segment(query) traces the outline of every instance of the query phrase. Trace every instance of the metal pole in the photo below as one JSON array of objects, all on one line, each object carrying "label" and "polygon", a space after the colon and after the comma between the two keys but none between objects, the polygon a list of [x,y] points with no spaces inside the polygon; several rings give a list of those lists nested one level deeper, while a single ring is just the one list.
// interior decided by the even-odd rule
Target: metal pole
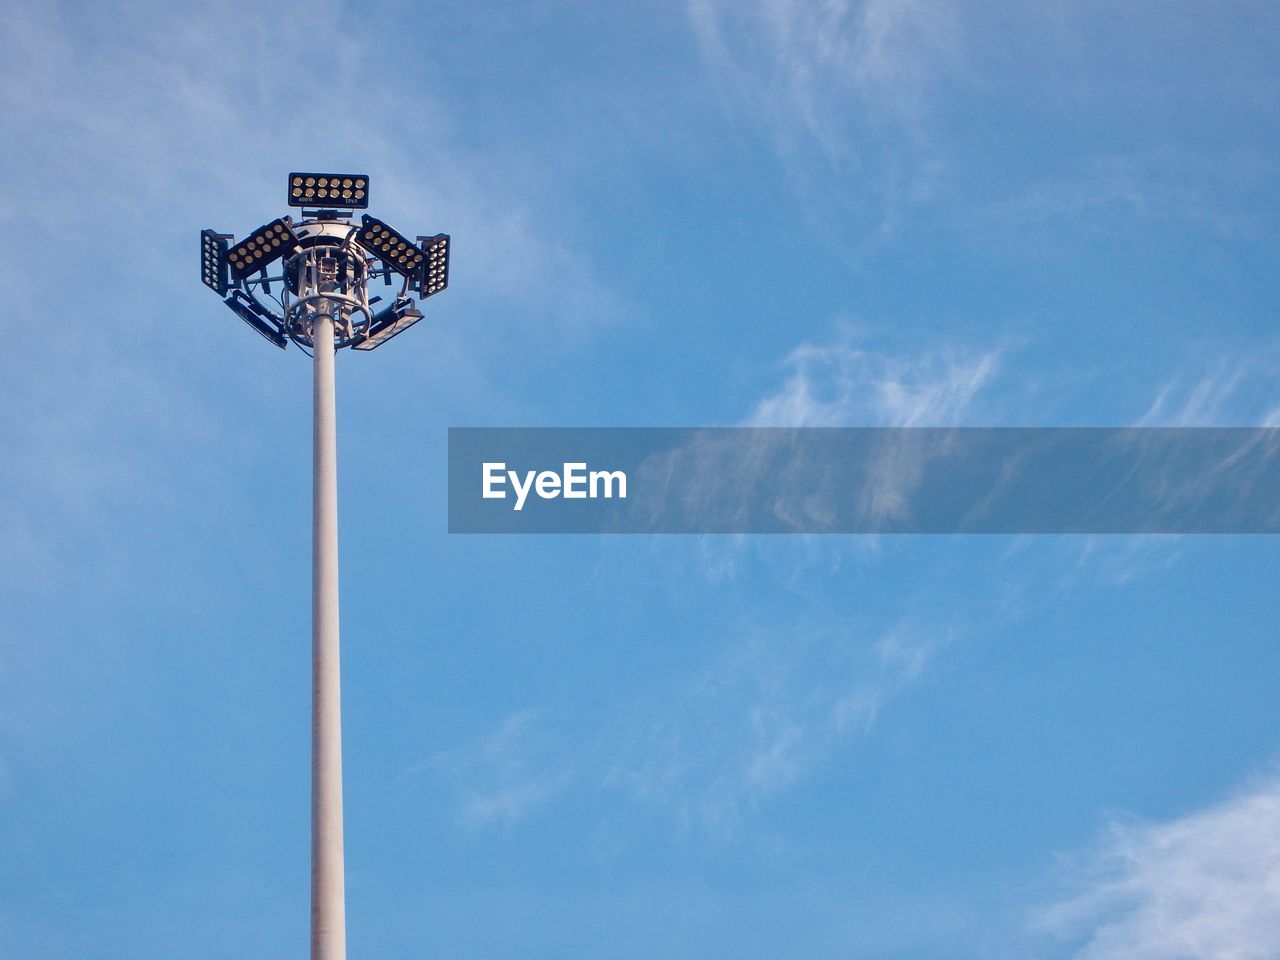
[{"label": "metal pole", "polygon": [[323,315],[315,317],[312,340],[314,345],[313,604],[311,946],[311,960],[345,960],[345,920],[339,638],[337,488],[334,353],[334,320],[322,304]]}]

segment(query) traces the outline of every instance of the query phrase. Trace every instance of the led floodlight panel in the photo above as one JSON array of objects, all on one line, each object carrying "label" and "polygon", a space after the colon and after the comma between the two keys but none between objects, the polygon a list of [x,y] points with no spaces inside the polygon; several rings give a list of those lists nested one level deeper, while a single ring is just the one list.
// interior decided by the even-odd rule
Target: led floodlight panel
[{"label": "led floodlight panel", "polygon": [[419,237],[421,248],[426,257],[421,267],[418,289],[424,299],[444,290],[448,284],[450,236],[446,234],[438,234],[431,237]]},{"label": "led floodlight panel", "polygon": [[288,186],[288,205],[296,206],[362,209],[367,208],[369,177],[364,174],[329,174],[296,172],[289,175]]},{"label": "led floodlight panel", "polygon": [[223,302],[258,333],[281,349],[286,349],[287,341],[278,318],[263,309],[256,301],[241,290],[237,289]]},{"label": "led floodlight panel", "polygon": [[295,250],[300,242],[288,218],[278,218],[254,231],[249,237],[237,244],[227,252],[227,259],[231,266],[232,278],[242,280],[282,256]]},{"label": "led floodlight panel", "polygon": [[203,229],[201,235],[202,281],[221,296],[225,296],[228,288],[227,245],[227,238],[211,229]]},{"label": "led floodlight panel", "polygon": [[358,242],[393,270],[407,277],[416,277],[419,266],[423,263],[425,255],[414,243],[381,221],[367,214],[362,217],[362,226],[357,237]]},{"label": "led floodlight panel", "polygon": [[373,350],[418,322],[424,316],[413,307],[411,300],[398,300],[389,307],[374,316],[367,332],[353,341],[354,349],[365,351]]}]

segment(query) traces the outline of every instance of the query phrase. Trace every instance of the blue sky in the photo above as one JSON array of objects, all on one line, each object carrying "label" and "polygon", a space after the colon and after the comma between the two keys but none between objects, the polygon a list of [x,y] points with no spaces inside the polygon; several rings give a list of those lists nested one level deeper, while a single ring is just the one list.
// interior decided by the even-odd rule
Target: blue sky
[{"label": "blue sky", "polygon": [[294,169],[369,171],[375,212],[404,231],[454,235],[451,287],[413,331],[375,354],[339,357],[349,953],[354,957],[1255,958],[1280,956],[1276,543],[1267,537],[577,538],[446,535],[445,429],[465,425],[1280,425],[1277,253],[1280,11],[1261,3],[674,2],[571,4],[25,4],[0,2],[0,208],[11,243],[0,263],[8,330],[0,370],[0,955],[27,958],[268,958],[307,949],[310,366],[254,337],[198,282],[197,232],[207,225],[240,235],[280,213],[284,174]]}]

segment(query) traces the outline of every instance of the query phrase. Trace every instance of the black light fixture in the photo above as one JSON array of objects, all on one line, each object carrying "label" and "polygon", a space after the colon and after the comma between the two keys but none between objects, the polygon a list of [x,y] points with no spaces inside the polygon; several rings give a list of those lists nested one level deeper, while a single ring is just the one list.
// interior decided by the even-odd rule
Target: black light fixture
[{"label": "black light fixture", "polygon": [[258,228],[247,238],[230,249],[226,255],[231,268],[231,277],[236,280],[242,280],[263,268],[281,256],[292,253],[298,247],[299,239],[293,230],[291,218],[283,217],[274,220]]},{"label": "black light fixture", "polygon": [[220,296],[225,296],[228,288],[227,241],[232,238],[210,229],[203,229],[201,233],[201,261],[202,281]]},{"label": "black light fixture", "polygon": [[415,308],[413,301],[407,298],[400,298],[393,302],[390,306],[374,315],[366,333],[358,336],[351,342],[353,349],[367,351],[376,348],[410,327],[423,318],[423,314]]},{"label": "black light fixture", "polygon": [[410,240],[383,222],[367,214],[362,216],[362,225],[357,235],[357,241],[394,271],[406,277],[415,277],[419,267],[424,261],[426,255]]},{"label": "black light fixture", "polygon": [[418,289],[424,299],[444,290],[448,284],[450,238],[449,234],[438,234],[431,237],[419,237],[421,249],[425,256],[420,268],[421,272],[419,277]]},{"label": "black light fixture", "polygon": [[368,207],[368,196],[369,178],[364,174],[334,174],[293,172],[288,177],[288,204],[292,206],[363,209]]},{"label": "black light fixture", "polygon": [[281,349],[286,349],[287,340],[279,319],[267,311],[252,297],[237,289],[233,291],[232,296],[225,300],[226,305],[238,315],[258,333]]}]

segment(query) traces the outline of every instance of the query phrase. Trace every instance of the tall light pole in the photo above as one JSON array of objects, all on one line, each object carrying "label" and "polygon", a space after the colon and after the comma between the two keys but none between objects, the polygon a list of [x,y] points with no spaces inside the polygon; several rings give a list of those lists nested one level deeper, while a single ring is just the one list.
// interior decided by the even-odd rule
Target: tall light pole
[{"label": "tall light pole", "polygon": [[[288,204],[303,208],[301,223],[287,216],[269,222],[230,247],[231,237],[208,229],[201,232],[202,279],[244,321],[283,350],[292,341],[313,359],[313,474],[311,960],[345,960],[345,920],[339,626],[335,353],[339,349],[373,350],[423,318],[409,292],[425,299],[447,288],[450,238],[442,234],[410,241],[381,221],[364,214],[359,226],[349,222],[355,211],[368,206],[369,177],[362,174],[293,173],[289,175]],[[401,287],[389,306],[375,313],[373,307],[382,297],[369,297],[368,282],[381,278],[390,287],[398,277]]]},{"label": "tall light pole", "polygon": [[336,440],[333,326],[331,314],[319,313],[314,321],[313,528],[312,664],[312,756],[311,939],[313,960],[345,960],[345,939],[343,807],[341,772],[341,737]]}]

